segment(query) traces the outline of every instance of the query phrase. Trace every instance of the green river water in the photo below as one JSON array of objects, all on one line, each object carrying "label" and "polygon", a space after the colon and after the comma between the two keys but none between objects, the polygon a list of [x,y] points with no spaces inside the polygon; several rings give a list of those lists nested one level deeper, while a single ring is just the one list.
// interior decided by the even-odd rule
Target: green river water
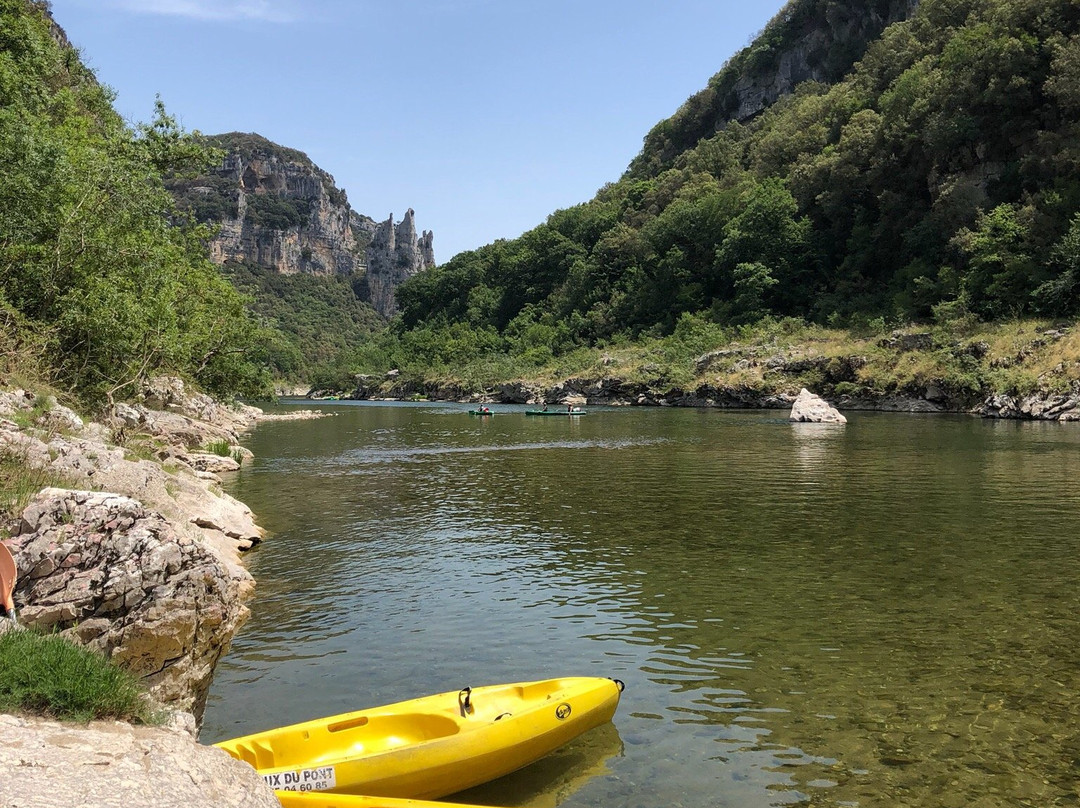
[{"label": "green river water", "polygon": [[217,671],[200,738],[206,743],[291,722],[477,685],[573,675],[616,676],[628,685],[614,720],[542,762],[455,799],[493,805],[598,808],[760,808],[764,806],[1080,806],[1080,425],[1003,422],[956,417],[850,413],[847,427],[789,424],[785,413],[593,408],[581,419],[525,417],[523,408],[499,407],[493,419],[470,418],[464,405],[335,403],[321,405],[328,419],[263,423],[246,441],[257,460],[227,481],[227,490],[250,506],[271,535],[246,558],[258,584],[251,617]]}]

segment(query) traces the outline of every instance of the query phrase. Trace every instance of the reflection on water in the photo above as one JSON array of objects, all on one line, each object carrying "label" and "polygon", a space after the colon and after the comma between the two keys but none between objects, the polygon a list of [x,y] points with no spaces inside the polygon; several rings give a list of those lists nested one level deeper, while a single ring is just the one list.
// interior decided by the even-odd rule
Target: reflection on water
[{"label": "reflection on water", "polygon": [[629,409],[596,411],[583,419],[526,419],[519,409],[480,422],[458,407],[342,404],[326,406],[333,418],[262,425],[249,441],[258,459],[229,483],[230,491],[251,506],[274,535],[248,558],[259,585],[251,619],[217,672],[202,735],[211,741],[276,725],[473,685],[571,675],[612,675],[628,683],[613,726],[596,730],[550,759],[467,795],[476,803],[547,806],[966,806],[1077,805],[1080,746],[1080,620],[1076,592],[1080,561],[1080,428],[959,418],[855,414],[845,428],[790,424],[772,414]]},{"label": "reflection on water", "polygon": [[581,787],[594,778],[612,774],[611,760],[622,754],[623,744],[617,729],[612,722],[587,733],[566,746],[534,764],[498,780],[454,795],[454,800],[468,804],[500,805],[508,793],[514,794],[514,804],[526,808],[553,808],[562,804]]}]

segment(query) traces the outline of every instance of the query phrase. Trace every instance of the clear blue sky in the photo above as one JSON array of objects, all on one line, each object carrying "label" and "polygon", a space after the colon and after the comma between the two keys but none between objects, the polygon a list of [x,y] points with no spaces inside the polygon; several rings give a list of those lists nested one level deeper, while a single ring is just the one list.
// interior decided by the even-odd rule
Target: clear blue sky
[{"label": "clear blue sky", "polygon": [[254,132],[306,154],[344,188],[354,209],[378,220],[415,208],[418,228],[434,230],[436,258],[441,264],[460,251],[517,235],[543,222],[551,212],[589,200],[605,182],[617,180],[641,146],[644,135],[696,91],[784,5],[783,0],[261,0],[52,0],[53,15],[102,82],[116,90],[118,111],[131,122],[150,119],[156,93],[186,129],[215,134],[230,131]]}]

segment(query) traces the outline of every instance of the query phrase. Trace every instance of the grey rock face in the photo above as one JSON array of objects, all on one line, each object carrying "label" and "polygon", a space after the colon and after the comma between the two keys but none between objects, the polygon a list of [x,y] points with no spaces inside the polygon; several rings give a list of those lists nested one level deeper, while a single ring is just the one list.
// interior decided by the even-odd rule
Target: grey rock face
[{"label": "grey rock face", "polygon": [[978,410],[978,413],[985,417],[1019,420],[1046,420],[1064,422],[1080,421],[1080,385],[1074,384],[1074,389],[1067,393],[1039,392],[1022,397],[1006,394],[997,394],[990,396]]},{"label": "grey rock face", "polygon": [[[222,221],[220,231],[210,243],[211,256],[218,264],[230,261],[256,264],[285,274],[348,275],[363,273],[363,244],[357,241],[358,232],[352,226],[352,212],[342,193],[335,188],[332,177],[307,160],[294,159],[267,141],[265,147],[245,156],[237,152],[229,153],[216,173],[217,177],[235,183],[237,217]],[[262,203],[256,197],[268,197],[289,204],[300,214],[297,221],[263,221],[253,212]],[[274,225],[289,223],[285,228]]]},{"label": "grey rock face", "polygon": [[216,663],[247,616],[239,581],[207,546],[173,527],[162,515],[146,509],[136,500],[115,494],[50,488],[41,491],[23,512],[19,532],[8,542],[20,572],[16,592],[23,624],[46,631],[62,630],[141,678],[157,700],[201,717]]},{"label": "grey rock face", "polygon": [[425,230],[421,236],[417,236],[414,211],[409,209],[400,223],[395,226],[392,213],[387,220],[376,226],[366,250],[369,295],[372,305],[385,316],[392,316],[397,310],[393,292],[397,286],[420,271],[434,266],[433,234]]},{"label": "grey rock face", "polygon": [[208,196],[216,194],[235,201],[235,214],[219,220],[220,230],[209,243],[212,260],[220,264],[234,262],[257,265],[284,274],[301,273],[362,279],[356,288],[367,291],[367,299],[384,317],[392,316],[396,310],[392,292],[401,281],[435,264],[432,233],[426,230],[418,237],[411,208],[397,226],[392,216],[381,224],[353,210],[332,176],[315,165],[303,153],[284,148],[256,135],[233,135],[218,136],[229,151],[220,167],[206,180],[207,187],[177,187],[173,191],[188,202],[202,194]]},{"label": "grey rock face", "polygon": [[736,82],[733,92],[738,102],[730,120],[744,121],[754,117],[782,97],[791,94],[800,83],[807,81],[828,81],[832,78],[827,62],[822,56],[838,45],[863,37],[872,38],[890,24],[910,17],[917,7],[919,0],[894,0],[885,15],[881,16],[858,5],[849,13],[837,7],[828,16],[826,26],[809,31],[803,38],[779,55],[775,69],[758,76],[743,76]]}]

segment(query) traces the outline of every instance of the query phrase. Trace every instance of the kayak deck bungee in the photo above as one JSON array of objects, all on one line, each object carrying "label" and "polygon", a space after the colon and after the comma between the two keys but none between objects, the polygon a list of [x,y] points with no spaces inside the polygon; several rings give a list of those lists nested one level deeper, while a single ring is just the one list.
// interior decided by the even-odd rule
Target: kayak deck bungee
[{"label": "kayak deck bungee", "polygon": [[575,677],[463,689],[370,709],[341,714],[215,743],[234,757],[249,763],[277,790],[320,791],[404,798],[434,799],[493,780],[537,760],[585,732],[612,719],[619,700],[623,683],[599,677]]}]

